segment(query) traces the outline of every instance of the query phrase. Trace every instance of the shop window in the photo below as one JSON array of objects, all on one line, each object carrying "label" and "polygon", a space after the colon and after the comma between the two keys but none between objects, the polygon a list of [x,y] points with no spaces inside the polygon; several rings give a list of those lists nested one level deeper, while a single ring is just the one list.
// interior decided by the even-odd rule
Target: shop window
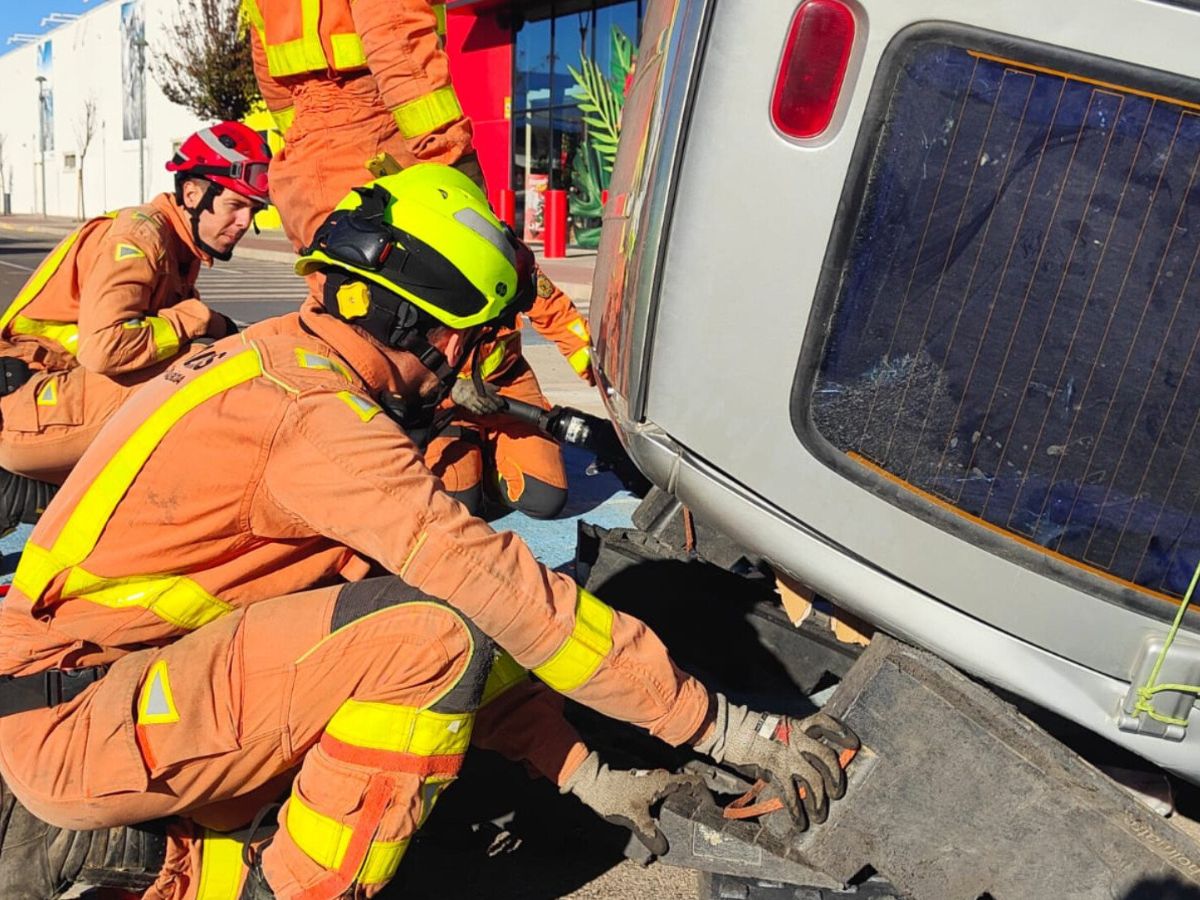
[{"label": "shop window", "polygon": [[63,159],[64,170],[68,172],[75,171],[77,164],[77,155],[74,153],[65,153]]},{"label": "shop window", "polygon": [[[619,121],[639,33],[644,0],[607,3],[600,0],[550,0],[524,10],[524,19],[516,32],[514,63],[514,182],[518,197],[518,221],[539,224],[541,195],[547,187],[568,190],[572,244],[595,247],[598,243],[602,195],[608,186],[619,133]],[[526,227],[526,239],[540,240],[539,226]]]}]

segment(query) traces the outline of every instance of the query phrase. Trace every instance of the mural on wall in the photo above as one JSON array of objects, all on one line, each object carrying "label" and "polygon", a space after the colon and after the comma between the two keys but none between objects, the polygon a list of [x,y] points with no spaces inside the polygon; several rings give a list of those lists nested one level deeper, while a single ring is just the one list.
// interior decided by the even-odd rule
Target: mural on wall
[{"label": "mural on wall", "polygon": [[46,153],[54,150],[54,113],[52,79],[53,57],[52,40],[46,40],[38,47],[36,69],[38,78],[45,81],[38,81],[40,95],[39,104],[41,150]]},{"label": "mural on wall", "polygon": [[123,94],[122,131],[124,140],[136,140],[146,137],[144,93],[145,89],[145,59],[146,45],[144,33],[144,17],[141,0],[129,0],[121,5],[122,75]]},{"label": "mural on wall", "polygon": [[584,135],[572,162],[572,184],[570,198],[570,216],[575,225],[574,242],[580,247],[595,248],[599,243],[603,192],[607,190],[611,179],[621,127],[621,115],[636,63],[633,42],[619,27],[613,25],[610,35],[611,44],[610,71],[606,76],[592,59],[581,53],[581,69],[568,68],[577,85],[578,106],[585,128]]}]

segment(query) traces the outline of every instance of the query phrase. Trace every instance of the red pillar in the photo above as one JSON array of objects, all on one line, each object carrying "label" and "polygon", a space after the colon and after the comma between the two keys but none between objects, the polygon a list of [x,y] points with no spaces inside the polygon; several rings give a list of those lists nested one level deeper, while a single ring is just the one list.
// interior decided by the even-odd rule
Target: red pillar
[{"label": "red pillar", "polygon": [[566,256],[567,214],[566,191],[559,189],[553,189],[545,191],[545,220],[544,254],[545,258],[561,258]]},{"label": "red pillar", "polygon": [[501,188],[499,192],[499,200],[498,217],[502,221],[506,223],[511,227],[515,228],[515,192],[508,188]]}]

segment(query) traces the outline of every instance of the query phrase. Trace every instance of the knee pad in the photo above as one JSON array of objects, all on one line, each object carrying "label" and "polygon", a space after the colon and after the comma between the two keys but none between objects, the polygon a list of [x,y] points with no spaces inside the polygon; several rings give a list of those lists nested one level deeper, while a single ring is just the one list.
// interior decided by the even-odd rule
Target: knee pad
[{"label": "knee pad", "polygon": [[466,507],[471,514],[477,516],[481,513],[483,506],[483,489],[481,484],[477,484],[460,491],[446,491],[448,495]]},{"label": "knee pad", "polygon": [[470,636],[473,649],[469,660],[457,684],[430,709],[436,712],[472,712],[479,706],[495,653],[495,644],[469,618],[442,601],[429,597],[396,576],[366,579],[346,585],[339,593],[335,604],[330,627],[331,632],[346,626],[374,612],[415,602],[440,606],[463,624]]},{"label": "knee pad", "polygon": [[501,477],[501,499],[509,506],[537,519],[553,519],[561,513],[566,503],[568,495],[567,490],[544,482],[525,474],[523,492],[514,500],[510,500],[507,484]]}]

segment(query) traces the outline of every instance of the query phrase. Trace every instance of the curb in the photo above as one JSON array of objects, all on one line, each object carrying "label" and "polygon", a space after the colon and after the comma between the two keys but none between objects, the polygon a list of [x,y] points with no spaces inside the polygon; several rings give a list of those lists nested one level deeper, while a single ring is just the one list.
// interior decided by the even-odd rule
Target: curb
[{"label": "curb", "polygon": [[71,233],[76,226],[68,227],[36,224],[19,226],[8,223],[0,222],[0,230],[11,233],[22,234],[20,233],[37,234],[58,237],[63,237]]},{"label": "curb", "polygon": [[274,250],[265,248],[243,247],[237,247],[234,252],[233,261],[239,258],[286,263],[295,262],[296,254],[290,250]]}]

